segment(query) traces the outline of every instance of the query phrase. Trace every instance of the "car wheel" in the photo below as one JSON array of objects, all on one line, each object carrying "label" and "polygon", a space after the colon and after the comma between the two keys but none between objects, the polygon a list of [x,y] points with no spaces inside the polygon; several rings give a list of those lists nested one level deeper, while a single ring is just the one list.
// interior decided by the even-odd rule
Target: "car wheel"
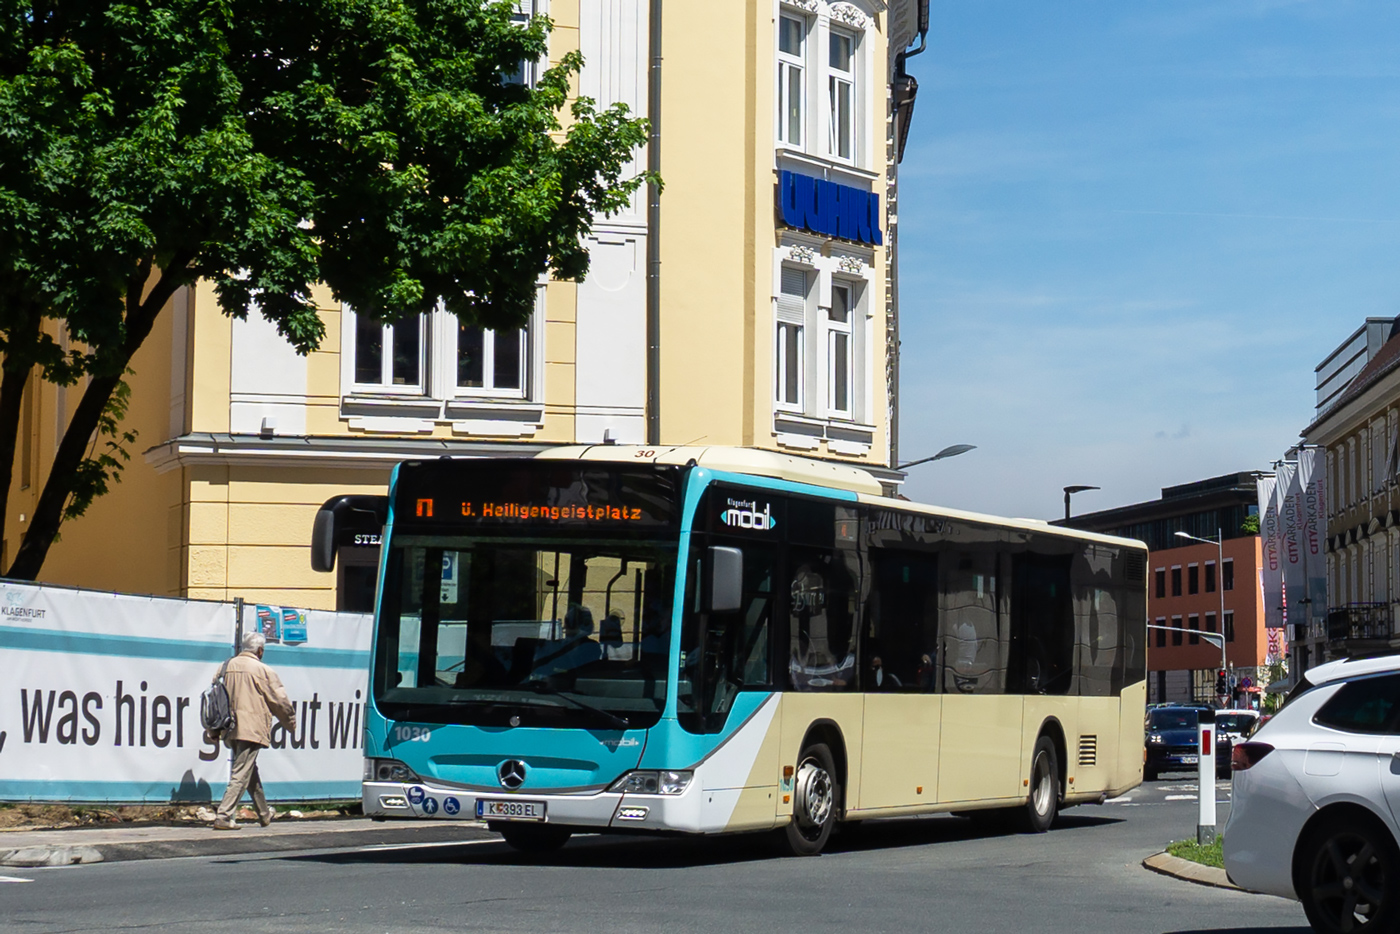
[{"label": "car wheel", "polygon": [[498,831],[509,846],[520,852],[533,855],[541,855],[551,853],[561,848],[570,839],[572,832],[568,829],[555,826],[535,824],[503,823],[489,828]]},{"label": "car wheel", "polygon": [[794,778],[793,813],[791,821],[779,832],[778,839],[781,849],[795,856],[814,856],[820,854],[827,842],[836,823],[841,799],[841,791],[832,755],[826,745],[818,743],[805,747],[801,754]]},{"label": "car wheel", "polygon": [[1316,931],[1338,934],[1363,931],[1392,932],[1400,928],[1400,851],[1387,831],[1375,821],[1346,816],[1338,820],[1321,824],[1308,833],[1300,848],[1301,865],[1298,892],[1309,921]]},{"label": "car wheel", "polygon": [[1033,751],[1027,802],[1020,812],[1020,830],[1030,833],[1042,833],[1048,831],[1056,816],[1058,808],[1059,788],[1058,759],[1054,743],[1049,737],[1042,736],[1037,741]]}]

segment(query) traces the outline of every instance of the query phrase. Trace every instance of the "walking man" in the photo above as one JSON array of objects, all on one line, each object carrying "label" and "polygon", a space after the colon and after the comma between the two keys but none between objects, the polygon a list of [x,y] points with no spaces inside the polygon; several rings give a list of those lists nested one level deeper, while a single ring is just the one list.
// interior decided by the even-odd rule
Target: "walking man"
[{"label": "walking man", "polygon": [[289,699],[278,675],[261,661],[265,647],[265,637],[254,630],[243,635],[241,652],[226,663],[225,682],[235,720],[233,726],[223,732],[223,738],[233,753],[229,784],[220,804],[212,828],[216,830],[240,830],[234,814],[245,790],[249,792],[259,816],[259,823],[266,828],[271,822],[275,811],[267,804],[256,763],[258,752],[269,745],[273,716],[291,733],[296,729],[295,707]]}]

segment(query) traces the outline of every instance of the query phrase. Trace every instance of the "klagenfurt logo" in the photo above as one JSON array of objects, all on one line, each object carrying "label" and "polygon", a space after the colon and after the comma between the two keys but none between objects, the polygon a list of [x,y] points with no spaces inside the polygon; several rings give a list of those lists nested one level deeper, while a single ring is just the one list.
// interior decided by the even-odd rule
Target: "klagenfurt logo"
[{"label": "klagenfurt logo", "polygon": [[761,512],[756,501],[747,501],[727,498],[727,508],[721,513],[721,519],[727,526],[739,528],[765,531],[775,529],[776,521],[771,515],[771,504],[765,502]]}]

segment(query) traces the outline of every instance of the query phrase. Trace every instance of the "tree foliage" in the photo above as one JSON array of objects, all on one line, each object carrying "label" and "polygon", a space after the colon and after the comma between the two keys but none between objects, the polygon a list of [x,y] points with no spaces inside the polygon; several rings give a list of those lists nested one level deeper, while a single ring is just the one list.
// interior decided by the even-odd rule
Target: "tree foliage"
[{"label": "tree foliage", "polygon": [[318,281],[362,315],[387,322],[443,305],[467,322],[495,328],[520,327],[532,308],[538,275],[581,278],[589,261],[581,240],[596,215],[620,210],[645,177],[624,174],[647,129],[620,104],[603,110],[569,92],[582,60],[571,52],[530,86],[514,79],[522,62],[546,58],[549,21],[512,22],[513,4],[498,0],[0,0],[0,509],[3,521],[14,462],[22,394],[31,375],[61,386],[87,382],[8,576],[34,578],[63,518],[77,515],[118,476],[134,437],[119,426],[128,401],[123,377],[161,309],[180,287],[211,279],[225,313],[242,318],[254,305],[300,353],[315,348],[325,332],[309,294]]}]

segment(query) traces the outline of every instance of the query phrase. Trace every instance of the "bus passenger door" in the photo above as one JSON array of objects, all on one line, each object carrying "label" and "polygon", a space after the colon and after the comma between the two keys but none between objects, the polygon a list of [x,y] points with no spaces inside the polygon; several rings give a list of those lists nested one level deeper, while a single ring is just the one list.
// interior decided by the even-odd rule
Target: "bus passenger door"
[{"label": "bus passenger door", "polygon": [[934,804],[937,795],[940,735],[941,699],[936,692],[938,621],[938,570],[936,554],[872,548],[873,585],[862,635],[860,686],[864,695],[863,740],[858,808],[862,810]]}]

